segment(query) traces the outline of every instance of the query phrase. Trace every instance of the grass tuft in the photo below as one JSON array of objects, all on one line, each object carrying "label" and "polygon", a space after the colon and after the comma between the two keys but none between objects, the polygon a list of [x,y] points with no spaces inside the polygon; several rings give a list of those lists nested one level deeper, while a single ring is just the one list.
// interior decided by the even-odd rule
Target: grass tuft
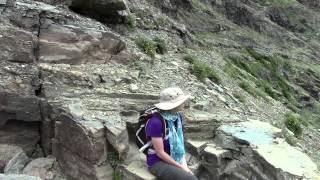
[{"label": "grass tuft", "polygon": [[188,55],[183,58],[185,60],[191,64],[191,73],[193,73],[200,81],[205,82],[206,77],[207,78],[214,82],[218,84],[221,84],[221,79],[218,75],[214,70],[213,68],[212,68],[208,65],[199,61],[196,57]]},{"label": "grass tuft", "polygon": [[300,115],[293,113],[287,113],[285,116],[286,120],[285,118],[285,125],[286,125],[288,129],[292,131],[296,137],[297,137],[301,136],[302,132],[302,120]]},{"label": "grass tuft", "polygon": [[148,38],[144,37],[138,37],[135,41],[138,47],[146,54],[153,58],[155,57],[156,49],[156,45],[153,41]]}]

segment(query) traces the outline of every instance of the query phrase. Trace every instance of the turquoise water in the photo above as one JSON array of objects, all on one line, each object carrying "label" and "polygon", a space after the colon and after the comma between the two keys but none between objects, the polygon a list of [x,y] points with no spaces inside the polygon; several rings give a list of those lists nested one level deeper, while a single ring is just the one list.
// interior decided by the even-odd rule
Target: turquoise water
[{"label": "turquoise water", "polygon": [[266,129],[259,128],[237,127],[225,126],[221,129],[227,133],[231,134],[239,139],[245,140],[252,144],[258,145],[259,144],[272,144],[273,140],[273,133],[269,131],[266,131]]}]

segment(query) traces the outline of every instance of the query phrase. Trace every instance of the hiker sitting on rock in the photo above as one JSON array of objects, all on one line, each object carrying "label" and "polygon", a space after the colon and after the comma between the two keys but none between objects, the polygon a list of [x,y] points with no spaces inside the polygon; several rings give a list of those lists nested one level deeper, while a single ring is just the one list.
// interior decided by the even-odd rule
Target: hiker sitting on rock
[{"label": "hiker sitting on rock", "polygon": [[[161,180],[196,180],[196,178],[188,167],[186,162],[185,155],[184,139],[182,126],[183,118],[180,113],[184,108],[185,102],[189,99],[190,95],[185,95],[180,88],[168,88],[161,91],[160,96],[160,103],[154,105],[159,109],[159,113],[153,113],[151,117],[148,121],[146,127],[146,133],[147,137],[151,139],[152,146],[148,149],[147,158],[147,164],[151,173]],[[162,133],[165,132],[165,135]]]}]

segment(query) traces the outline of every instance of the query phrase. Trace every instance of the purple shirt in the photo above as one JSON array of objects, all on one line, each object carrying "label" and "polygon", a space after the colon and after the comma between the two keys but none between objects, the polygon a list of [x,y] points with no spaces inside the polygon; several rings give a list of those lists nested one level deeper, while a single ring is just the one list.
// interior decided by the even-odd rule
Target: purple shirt
[{"label": "purple shirt", "polygon": [[[151,137],[164,137],[163,134],[163,124],[161,118],[157,115],[153,115],[148,122],[146,128],[146,133],[147,137],[151,139]],[[147,159],[147,164],[149,168],[153,166],[156,163],[162,160],[161,159],[161,158],[156,155],[158,154],[149,154],[148,152]],[[164,140],[164,151],[170,155],[170,147],[169,140]],[[152,147],[151,149],[153,149]]]}]

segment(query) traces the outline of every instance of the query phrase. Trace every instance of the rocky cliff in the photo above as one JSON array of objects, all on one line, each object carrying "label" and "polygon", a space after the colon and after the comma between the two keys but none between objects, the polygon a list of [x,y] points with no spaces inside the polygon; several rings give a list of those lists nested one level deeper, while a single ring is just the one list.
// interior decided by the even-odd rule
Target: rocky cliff
[{"label": "rocky cliff", "polygon": [[221,179],[263,179],[268,180],[319,179],[320,153],[320,55],[318,51],[320,47],[320,1],[288,0],[167,0],[163,1],[145,0],[94,0],[90,1],[74,0],[0,0],[0,148],[0,179],[100,179],[155,179],[146,169],[143,155],[139,153],[134,143],[134,130],[140,111],[157,102],[159,90],[169,86],[178,86],[193,95],[185,115],[187,123],[185,127],[188,163],[196,175],[202,180]]}]

